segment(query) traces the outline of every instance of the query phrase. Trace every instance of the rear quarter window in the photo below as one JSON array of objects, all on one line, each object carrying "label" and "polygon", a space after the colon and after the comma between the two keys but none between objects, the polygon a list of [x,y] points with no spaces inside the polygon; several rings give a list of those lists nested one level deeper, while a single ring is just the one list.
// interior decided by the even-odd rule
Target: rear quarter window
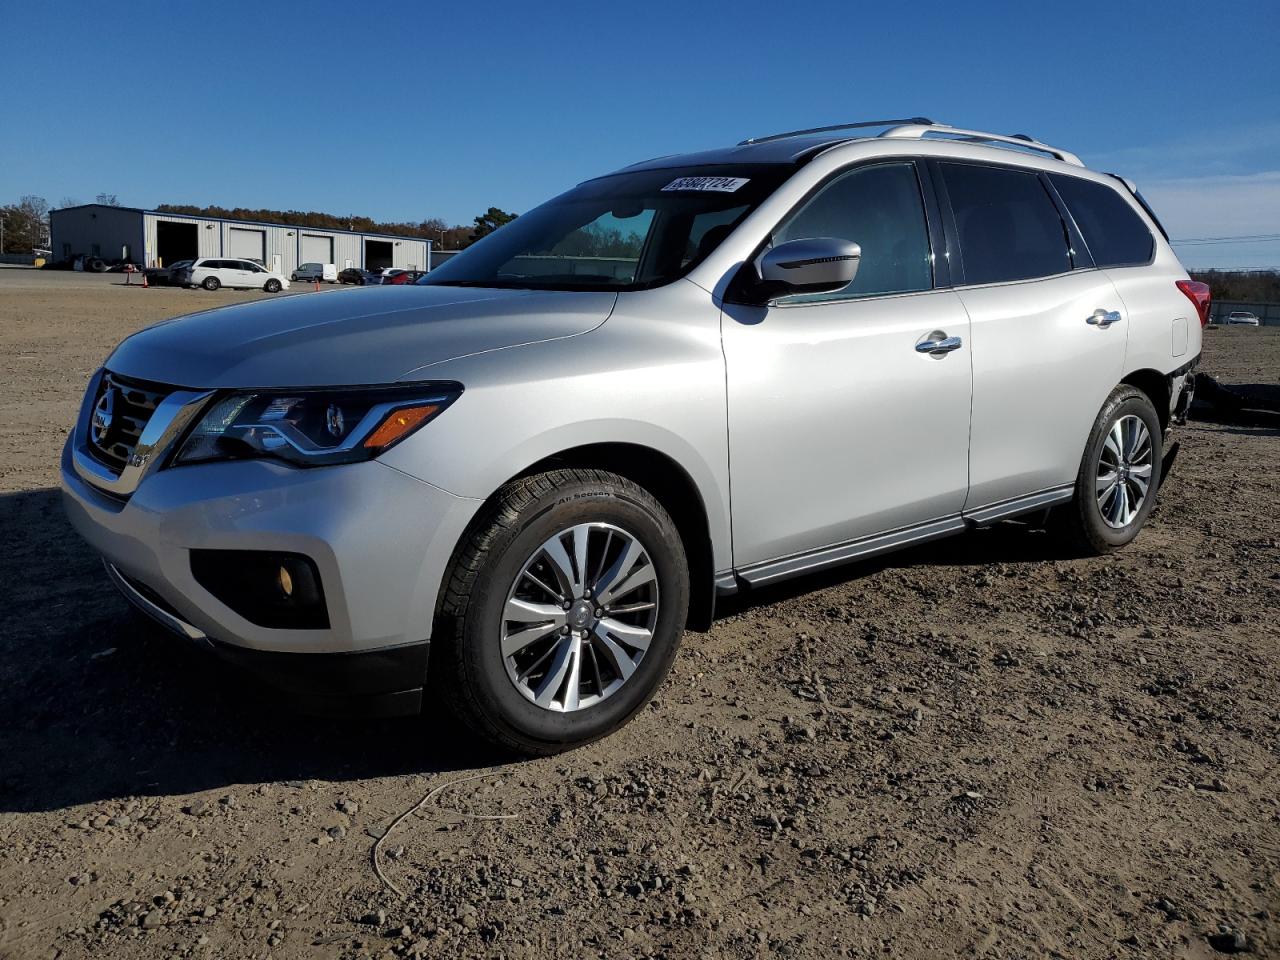
[{"label": "rear quarter window", "polygon": [[1154,240],[1148,227],[1129,203],[1113,187],[1080,178],[1059,174],[1051,174],[1050,178],[1081,232],[1096,265],[1102,267],[1148,264],[1154,252]]},{"label": "rear quarter window", "polygon": [[1036,173],[967,163],[941,163],[941,168],[959,236],[965,284],[982,284],[1031,279],[1065,273],[1073,269],[1066,229],[1055,203]]}]

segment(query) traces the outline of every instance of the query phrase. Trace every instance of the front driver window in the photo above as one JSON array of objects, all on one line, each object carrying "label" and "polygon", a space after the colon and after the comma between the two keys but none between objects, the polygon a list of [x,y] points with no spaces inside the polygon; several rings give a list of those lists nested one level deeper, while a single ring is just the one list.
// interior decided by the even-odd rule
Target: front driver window
[{"label": "front driver window", "polygon": [[932,288],[932,270],[929,239],[921,192],[914,165],[909,162],[892,162],[859,167],[832,180],[790,217],[773,235],[774,246],[790,240],[827,237],[855,241],[863,251],[857,275],[851,284],[836,293],[798,295],[781,298],[784,303],[865,297],[925,290]]}]

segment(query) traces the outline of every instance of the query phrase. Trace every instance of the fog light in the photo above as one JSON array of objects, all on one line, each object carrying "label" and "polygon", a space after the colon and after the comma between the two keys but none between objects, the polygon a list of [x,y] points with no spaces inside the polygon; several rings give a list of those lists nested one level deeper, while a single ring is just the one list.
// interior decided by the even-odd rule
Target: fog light
[{"label": "fog light", "polygon": [[196,581],[217,599],[250,622],[261,626],[282,629],[326,629],[330,625],[319,571],[311,558],[298,554],[269,551],[214,550],[197,549],[190,551],[191,570]]}]

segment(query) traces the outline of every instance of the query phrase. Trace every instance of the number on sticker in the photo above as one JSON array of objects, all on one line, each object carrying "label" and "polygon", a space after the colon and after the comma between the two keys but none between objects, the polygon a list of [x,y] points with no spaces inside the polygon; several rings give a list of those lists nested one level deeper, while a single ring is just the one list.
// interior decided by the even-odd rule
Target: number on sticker
[{"label": "number on sticker", "polygon": [[683,177],[675,179],[669,184],[662,188],[663,192],[672,191],[694,191],[735,192],[749,182],[749,178],[725,177],[711,177]]}]

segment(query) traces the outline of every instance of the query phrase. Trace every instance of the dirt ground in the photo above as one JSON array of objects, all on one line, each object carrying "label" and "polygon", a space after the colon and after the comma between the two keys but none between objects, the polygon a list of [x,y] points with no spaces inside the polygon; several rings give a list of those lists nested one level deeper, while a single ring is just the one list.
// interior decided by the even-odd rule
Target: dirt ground
[{"label": "dirt ground", "polygon": [[[1012,523],[759,593],[728,610],[709,634],[688,634],[673,674],[655,702],[614,738],[557,758],[521,763],[479,752],[437,715],[421,723],[316,720],[295,715],[175,641],[136,629],[93,555],[64,522],[56,488],[58,454],[87,378],[120,338],[158,318],[259,295],[123,288],[121,279],[0,270],[0,899],[0,958],[75,957],[867,957],[1134,958],[1280,955],[1280,417],[1241,424],[1196,421],[1179,430],[1183,450],[1148,528],[1130,548],[1105,559],[1071,560],[1047,534]],[[1207,331],[1204,368],[1230,383],[1278,383],[1280,329]]]}]

